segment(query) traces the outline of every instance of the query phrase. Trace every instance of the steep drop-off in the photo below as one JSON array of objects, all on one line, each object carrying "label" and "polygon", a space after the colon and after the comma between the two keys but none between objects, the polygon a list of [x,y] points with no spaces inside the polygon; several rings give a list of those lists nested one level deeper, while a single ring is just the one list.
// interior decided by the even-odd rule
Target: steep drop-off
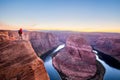
[{"label": "steep drop-off", "polygon": [[29,41],[19,40],[9,41],[11,40],[6,40],[7,38],[6,39],[3,37],[2,39],[2,37],[0,38],[3,40],[3,39],[4,38],[4,39],[4,41],[2,41],[0,41],[0,80],[49,80],[49,78],[46,72],[43,62],[40,58],[39,59],[31,46],[30,42]]},{"label": "steep drop-off", "polygon": [[100,32],[102,33],[98,32],[100,33],[96,32],[90,32],[92,33],[88,32],[89,33],[85,32],[66,32],[62,31],[56,32],[58,31],[54,32],[56,31],[52,32],[54,35],[58,36],[60,42],[66,42],[66,41],[69,36],[69,35],[73,35],[73,34],[77,36],[79,36],[79,35],[83,37],[91,46],[101,51],[105,54],[109,55],[115,58],[120,61],[120,33],[104,33]]},{"label": "steep drop-off", "polygon": [[107,54],[115,58],[120,61],[120,37],[115,38],[111,37],[101,37],[97,40],[96,41],[94,47],[94,48],[103,52],[106,54]]},{"label": "steep drop-off", "polygon": [[53,35],[55,34],[44,32],[30,32],[29,35],[29,39],[31,43],[33,48],[38,55],[39,56],[54,48],[60,45],[60,41],[59,43],[57,36]]},{"label": "steep drop-off", "polygon": [[[37,54],[39,56],[40,56],[45,53],[54,48],[60,45],[61,44],[59,40],[58,41],[58,37],[51,33],[45,32],[30,31],[23,31],[22,38],[23,36],[23,40],[31,41],[30,42],[33,48]],[[20,38],[17,31],[2,30],[0,30],[0,34],[1,38],[0,36],[0,41],[7,40],[21,40],[18,38]]]}]

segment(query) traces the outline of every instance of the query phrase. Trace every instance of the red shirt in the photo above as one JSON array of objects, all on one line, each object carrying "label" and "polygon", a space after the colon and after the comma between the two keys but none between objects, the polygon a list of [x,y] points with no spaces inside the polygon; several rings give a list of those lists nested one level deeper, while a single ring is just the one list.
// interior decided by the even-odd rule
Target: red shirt
[{"label": "red shirt", "polygon": [[17,32],[20,34],[22,34],[22,29],[21,29]]}]

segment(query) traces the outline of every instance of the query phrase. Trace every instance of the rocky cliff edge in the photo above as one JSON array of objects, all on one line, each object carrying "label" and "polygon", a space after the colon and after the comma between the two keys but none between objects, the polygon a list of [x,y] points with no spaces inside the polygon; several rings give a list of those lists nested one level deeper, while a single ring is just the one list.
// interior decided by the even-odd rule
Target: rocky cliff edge
[{"label": "rocky cliff edge", "polygon": [[31,45],[29,41],[19,40],[8,40],[7,36],[2,35],[0,43],[0,80],[49,80],[49,78],[45,69],[43,62],[40,58],[38,58],[36,54],[31,46]]}]

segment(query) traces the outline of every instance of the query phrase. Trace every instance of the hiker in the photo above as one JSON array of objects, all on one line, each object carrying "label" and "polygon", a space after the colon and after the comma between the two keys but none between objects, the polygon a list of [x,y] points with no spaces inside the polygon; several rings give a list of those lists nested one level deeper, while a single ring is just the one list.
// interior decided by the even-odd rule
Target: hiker
[{"label": "hiker", "polygon": [[21,41],[22,39],[22,29],[21,27],[18,31],[18,33],[20,37]]}]

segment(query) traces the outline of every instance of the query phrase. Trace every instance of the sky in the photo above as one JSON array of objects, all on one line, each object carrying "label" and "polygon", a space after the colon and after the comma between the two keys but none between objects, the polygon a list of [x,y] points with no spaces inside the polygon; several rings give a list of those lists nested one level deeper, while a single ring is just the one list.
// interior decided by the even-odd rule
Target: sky
[{"label": "sky", "polygon": [[74,31],[93,32],[120,32],[120,0],[0,0],[0,24],[5,24],[10,26],[0,26],[0,29],[19,29],[21,26],[23,29],[32,30],[59,30]]}]

